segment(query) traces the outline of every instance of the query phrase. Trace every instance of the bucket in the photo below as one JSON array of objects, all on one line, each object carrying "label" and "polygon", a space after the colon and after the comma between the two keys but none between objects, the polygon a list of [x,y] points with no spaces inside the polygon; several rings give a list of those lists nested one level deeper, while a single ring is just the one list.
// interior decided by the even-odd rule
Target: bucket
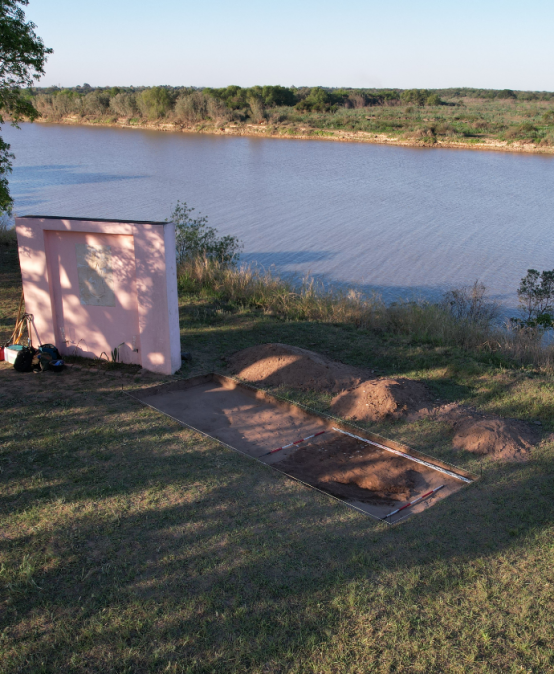
[{"label": "bucket", "polygon": [[4,352],[4,358],[7,362],[12,364],[15,363],[16,358],[18,354],[24,347],[23,345],[19,345],[15,344],[17,345],[12,345],[5,347]]}]

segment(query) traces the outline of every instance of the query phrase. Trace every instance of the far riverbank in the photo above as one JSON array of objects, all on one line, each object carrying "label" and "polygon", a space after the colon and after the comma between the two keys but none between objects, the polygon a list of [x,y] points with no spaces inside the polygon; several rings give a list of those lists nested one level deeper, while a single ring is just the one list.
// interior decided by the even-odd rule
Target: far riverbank
[{"label": "far riverbank", "polygon": [[211,123],[204,122],[194,125],[185,125],[175,122],[156,121],[152,122],[138,119],[116,118],[100,118],[88,119],[75,116],[69,116],[54,120],[43,117],[36,122],[63,125],[126,128],[144,130],[193,134],[205,134],[225,136],[259,137],[268,138],[363,143],[402,147],[459,149],[534,154],[554,154],[554,146],[539,145],[530,141],[507,141],[495,139],[482,139],[471,138],[455,140],[432,137],[416,138],[412,139],[362,131],[350,131],[338,129],[315,129],[291,124]]}]

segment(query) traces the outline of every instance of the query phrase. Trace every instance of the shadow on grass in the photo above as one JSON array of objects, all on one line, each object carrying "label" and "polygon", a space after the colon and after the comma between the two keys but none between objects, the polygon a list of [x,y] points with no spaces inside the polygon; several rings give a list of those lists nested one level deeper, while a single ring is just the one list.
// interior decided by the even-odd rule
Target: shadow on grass
[{"label": "shadow on grass", "polygon": [[[70,665],[77,671],[160,671],[181,660],[192,671],[283,671],[299,656],[327,646],[348,610],[348,588],[363,588],[365,599],[377,611],[386,612],[391,602],[421,603],[425,597],[432,599],[454,583],[469,585],[474,577],[464,564],[478,560],[488,560],[526,545],[529,537],[554,521],[554,459],[551,452],[541,448],[527,465],[488,464],[480,480],[397,527],[389,528],[232,451],[181,428],[174,422],[113,391],[109,403],[101,393],[93,393],[95,399],[64,407],[60,428],[50,428],[37,404],[24,409],[7,404],[6,414],[20,415],[22,426],[3,428],[2,441],[13,448],[2,453],[4,489],[13,491],[2,499],[3,519],[19,522],[19,532],[0,538],[0,552],[12,568],[25,556],[38,562],[32,582],[12,581],[4,622],[20,634],[7,671],[53,671]],[[423,573],[425,582],[395,586],[376,592],[396,574],[404,578],[416,571]],[[91,433],[78,436],[68,430],[84,426],[94,413]],[[32,448],[26,448],[20,437],[26,423],[32,431]],[[49,486],[32,486],[36,465]],[[59,398],[74,398],[74,393],[59,391]]]},{"label": "shadow on grass", "polygon": [[[402,623],[395,615],[396,605],[419,606],[424,600],[436,601],[448,587],[468,587],[475,581],[475,563],[485,567],[504,554],[526,552],[534,535],[550,527],[554,518],[554,458],[551,447],[539,447],[526,465],[485,464],[481,479],[398,526],[389,528],[232,451],[194,434],[117,392],[93,390],[100,376],[89,375],[71,390],[70,377],[45,388],[46,401],[20,389],[16,379],[9,380],[2,402],[0,510],[4,524],[0,531],[2,622],[6,626],[2,666],[9,672],[62,671],[285,671],[329,647],[359,603],[378,620]],[[380,368],[379,374],[397,375],[449,365],[453,351],[400,342],[341,326],[281,321],[257,316],[247,323],[223,319],[220,326],[211,324],[212,314],[184,319],[183,350],[193,351],[193,362],[181,371],[185,375],[222,368],[222,357],[250,345],[278,341],[309,348],[351,365]],[[443,428],[395,424],[374,429],[452,462]],[[428,381],[444,398],[471,399],[473,387],[446,377]],[[475,466],[461,457],[457,463],[475,471]],[[302,401],[324,406],[324,399]],[[409,624],[406,639],[416,633]],[[382,648],[395,651],[391,641]]]}]

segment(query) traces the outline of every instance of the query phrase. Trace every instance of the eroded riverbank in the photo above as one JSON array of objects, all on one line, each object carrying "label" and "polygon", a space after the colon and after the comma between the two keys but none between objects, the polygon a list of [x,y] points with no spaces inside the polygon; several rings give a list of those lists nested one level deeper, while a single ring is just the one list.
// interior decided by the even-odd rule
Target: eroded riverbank
[{"label": "eroded riverbank", "polygon": [[189,126],[173,122],[152,122],[122,118],[101,118],[89,119],[71,116],[54,120],[46,118],[39,119],[38,122],[63,125],[125,128],[154,131],[179,132],[190,134],[207,134],[211,135],[306,140],[318,140],[375,144],[402,147],[458,149],[532,154],[554,154],[554,146],[536,144],[530,141],[506,141],[495,139],[477,139],[473,138],[453,140],[432,137],[416,138],[407,138],[363,131],[351,131],[339,129],[316,129],[295,125],[237,123],[213,124],[204,122]]}]

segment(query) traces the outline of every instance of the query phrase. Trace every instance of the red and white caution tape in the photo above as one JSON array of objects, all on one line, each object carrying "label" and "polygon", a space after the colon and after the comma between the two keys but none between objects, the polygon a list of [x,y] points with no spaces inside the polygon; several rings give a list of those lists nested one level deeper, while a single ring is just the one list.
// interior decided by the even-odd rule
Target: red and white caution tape
[{"label": "red and white caution tape", "polygon": [[349,436],[358,440],[385,450],[402,457],[433,469],[444,474],[467,483],[472,483],[471,479],[465,477],[426,461],[412,456],[405,453],[380,444],[347,432],[337,428],[333,427],[333,430]]},{"label": "red and white caution tape", "polygon": [[414,505],[435,493],[444,487],[444,485],[440,485],[440,486],[415,499],[414,501],[410,502],[388,514],[384,516],[384,519],[391,517],[396,514],[405,509]]},{"label": "red and white caution tape", "polygon": [[258,457],[261,458],[269,455],[298,444],[321,435],[328,431],[322,431],[305,438],[300,439],[294,442],[284,446],[279,447],[268,452]]}]

